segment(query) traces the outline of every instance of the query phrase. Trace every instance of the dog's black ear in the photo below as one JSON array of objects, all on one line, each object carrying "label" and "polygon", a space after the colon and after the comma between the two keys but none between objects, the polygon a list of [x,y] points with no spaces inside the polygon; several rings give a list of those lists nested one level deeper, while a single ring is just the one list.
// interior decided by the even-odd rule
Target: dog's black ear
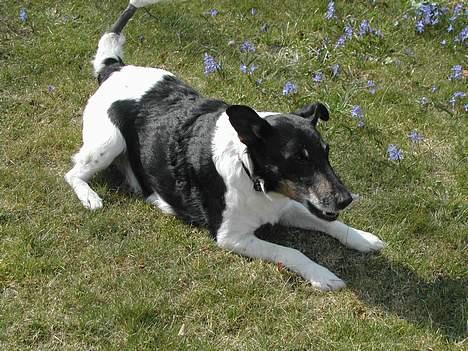
[{"label": "dog's black ear", "polygon": [[314,104],[310,104],[303,107],[295,112],[294,113],[294,114],[301,116],[305,118],[310,118],[314,127],[317,123],[319,118],[320,119],[325,121],[329,120],[329,113],[326,107],[326,106],[321,103],[316,103]]},{"label": "dog's black ear", "polygon": [[273,129],[270,124],[260,117],[254,110],[247,106],[239,105],[231,105],[226,111],[231,124],[236,131],[241,142],[248,146],[253,145],[266,138],[270,135]]}]

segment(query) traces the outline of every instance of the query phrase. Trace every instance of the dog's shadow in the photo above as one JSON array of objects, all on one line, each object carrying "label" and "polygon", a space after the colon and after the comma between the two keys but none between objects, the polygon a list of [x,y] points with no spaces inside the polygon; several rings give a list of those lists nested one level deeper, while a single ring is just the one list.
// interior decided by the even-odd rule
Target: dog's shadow
[{"label": "dog's shadow", "polygon": [[[256,233],[259,238],[282,245],[298,249],[310,258],[333,272],[346,281],[348,289],[352,290],[362,302],[369,305],[376,306],[421,327],[436,330],[444,335],[448,340],[457,341],[466,337],[463,313],[463,308],[466,297],[466,282],[461,279],[451,279],[441,275],[435,281],[429,281],[419,276],[410,268],[399,262],[392,261],[383,254],[365,254],[346,248],[336,240],[327,235],[316,232],[284,227],[267,225],[260,228]],[[98,178],[97,182],[105,181],[114,191],[122,192],[122,177],[116,170],[111,167]],[[291,284],[296,284],[292,279]]]},{"label": "dog's shadow", "polygon": [[259,229],[256,234],[260,238],[268,241],[298,249],[313,260],[325,266],[347,282],[347,286],[366,304],[374,306],[398,316],[420,327],[429,328],[443,334],[447,340],[458,341],[466,337],[463,313],[463,308],[466,297],[466,281],[447,278],[442,275],[433,281],[429,281],[419,276],[410,268],[401,263],[389,260],[384,254],[364,254],[345,248],[337,241],[324,234],[277,226],[266,226]]}]

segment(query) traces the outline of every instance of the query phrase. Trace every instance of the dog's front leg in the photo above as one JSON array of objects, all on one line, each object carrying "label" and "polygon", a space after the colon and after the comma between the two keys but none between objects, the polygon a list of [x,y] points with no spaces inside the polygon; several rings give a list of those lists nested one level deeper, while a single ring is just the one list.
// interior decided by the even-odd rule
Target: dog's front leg
[{"label": "dog's front leg", "polygon": [[248,232],[230,231],[225,229],[227,226],[225,222],[225,228],[220,229],[217,236],[217,242],[220,247],[248,257],[261,259],[284,265],[287,268],[297,273],[310,282],[315,287],[323,291],[336,290],[344,287],[345,283],[330,271],[314,262],[297,250],[272,243],[259,239],[253,234],[253,230]]},{"label": "dog's front leg", "polygon": [[384,247],[384,242],[372,234],[364,231],[353,228],[339,221],[327,221],[319,218],[310,213],[306,208],[296,201],[291,201],[285,208],[281,216],[280,222],[285,225],[311,230],[315,230],[326,233],[340,241],[344,245],[348,247],[362,252],[379,251]]}]

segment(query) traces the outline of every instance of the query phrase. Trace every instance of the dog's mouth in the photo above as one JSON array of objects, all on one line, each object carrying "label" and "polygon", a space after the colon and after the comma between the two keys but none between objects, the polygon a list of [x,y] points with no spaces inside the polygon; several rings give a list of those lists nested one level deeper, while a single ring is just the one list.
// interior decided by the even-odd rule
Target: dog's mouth
[{"label": "dog's mouth", "polygon": [[339,213],[335,212],[328,212],[321,210],[316,207],[309,201],[307,201],[307,207],[310,212],[316,216],[327,221],[335,221],[338,217]]}]

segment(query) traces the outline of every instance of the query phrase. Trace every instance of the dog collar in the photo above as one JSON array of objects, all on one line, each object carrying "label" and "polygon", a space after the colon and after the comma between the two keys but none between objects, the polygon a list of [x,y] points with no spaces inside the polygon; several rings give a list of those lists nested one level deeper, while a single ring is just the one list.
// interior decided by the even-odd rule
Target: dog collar
[{"label": "dog collar", "polygon": [[265,192],[264,187],[264,181],[262,178],[258,177],[252,177],[251,173],[250,172],[243,162],[241,161],[242,166],[244,170],[248,176],[251,181],[252,181],[254,190],[258,192]]}]

